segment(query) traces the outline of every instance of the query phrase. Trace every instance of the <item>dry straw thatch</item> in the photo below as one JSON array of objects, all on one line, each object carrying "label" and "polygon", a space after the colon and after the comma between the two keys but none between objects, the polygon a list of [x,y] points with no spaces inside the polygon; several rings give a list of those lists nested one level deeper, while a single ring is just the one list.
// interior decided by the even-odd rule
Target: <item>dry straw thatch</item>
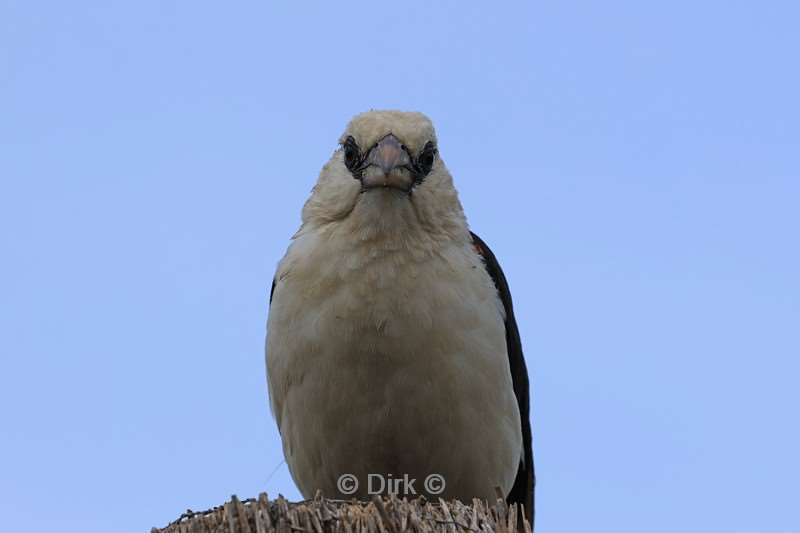
[{"label": "dry straw thatch", "polygon": [[507,505],[503,498],[498,498],[492,506],[476,498],[469,506],[457,500],[431,502],[422,497],[411,500],[376,496],[369,502],[353,500],[333,500],[320,498],[291,504],[281,496],[271,502],[264,492],[258,498],[241,501],[235,496],[223,505],[203,512],[188,511],[163,529],[153,528],[152,533],[420,533],[531,533],[530,525],[524,517],[518,516],[516,505]]}]

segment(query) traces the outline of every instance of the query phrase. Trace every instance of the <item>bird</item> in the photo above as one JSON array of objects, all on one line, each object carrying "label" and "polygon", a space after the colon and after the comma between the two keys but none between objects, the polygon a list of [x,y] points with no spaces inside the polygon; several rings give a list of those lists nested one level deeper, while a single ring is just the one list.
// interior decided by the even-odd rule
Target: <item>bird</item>
[{"label": "bird", "polygon": [[[518,503],[533,524],[535,479],[530,418],[529,380],[508,283],[494,253],[480,237],[471,232],[451,176],[441,157],[433,122],[423,113],[388,110],[371,110],[352,117],[302,208],[301,226],[293,236],[284,257],[279,261],[270,292],[266,339],[266,359],[269,400],[290,472],[303,497],[312,498],[319,491],[326,497],[345,498],[410,489],[411,495],[495,501],[498,489],[509,503]],[[350,476],[350,485],[342,486],[343,476]],[[428,486],[428,479],[438,479],[438,486]]]}]

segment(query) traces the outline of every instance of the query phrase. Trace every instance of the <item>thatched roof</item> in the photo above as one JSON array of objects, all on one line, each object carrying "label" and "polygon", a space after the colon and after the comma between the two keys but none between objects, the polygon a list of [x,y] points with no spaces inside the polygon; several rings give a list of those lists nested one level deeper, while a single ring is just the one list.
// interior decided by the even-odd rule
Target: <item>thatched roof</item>
[{"label": "thatched roof", "polygon": [[264,492],[258,498],[241,501],[235,496],[223,505],[203,512],[188,511],[163,529],[153,528],[151,533],[341,533],[513,533],[518,530],[523,533],[531,533],[530,525],[524,518],[520,524],[516,505],[508,506],[501,497],[492,504],[475,499],[470,506],[456,500],[431,502],[422,497],[411,500],[376,496],[369,502],[353,500],[331,500],[318,497],[312,500],[290,503],[281,496],[271,502]]}]

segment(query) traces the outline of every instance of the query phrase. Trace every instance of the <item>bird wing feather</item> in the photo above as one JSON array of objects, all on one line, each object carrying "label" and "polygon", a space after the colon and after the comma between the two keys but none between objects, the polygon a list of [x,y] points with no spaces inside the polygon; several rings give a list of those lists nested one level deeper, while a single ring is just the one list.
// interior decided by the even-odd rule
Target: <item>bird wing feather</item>
[{"label": "bird wing feather", "polygon": [[483,240],[474,233],[470,232],[477,252],[482,257],[487,271],[495,285],[505,311],[505,325],[507,350],[514,391],[519,407],[522,428],[523,444],[523,454],[514,484],[508,496],[508,502],[523,504],[527,516],[533,526],[534,510],[535,475],[532,451],[532,434],[530,420],[529,379],[522,349],[520,336],[514,313],[509,287],[504,274],[493,252]]}]

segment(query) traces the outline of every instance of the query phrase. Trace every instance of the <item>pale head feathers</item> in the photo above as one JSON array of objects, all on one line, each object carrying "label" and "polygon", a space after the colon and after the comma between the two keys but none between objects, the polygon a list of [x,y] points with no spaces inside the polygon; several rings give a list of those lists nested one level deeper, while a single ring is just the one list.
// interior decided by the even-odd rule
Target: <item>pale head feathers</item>
[{"label": "pale head feathers", "polygon": [[[465,217],[450,174],[438,153],[430,173],[409,193],[392,189],[362,191],[361,184],[345,166],[343,150],[339,147],[323,168],[302,213],[302,226],[297,235],[310,231],[337,234],[344,238],[348,236],[356,241],[395,240],[407,242],[418,240],[448,240],[466,243],[470,240]],[[340,138],[340,144],[351,136],[364,151],[390,133],[397,137],[414,155],[429,142],[436,143],[436,134],[432,122],[423,113],[394,111],[370,111],[354,116]]]},{"label": "pale head feathers", "polygon": [[340,138],[340,143],[344,141],[348,136],[352,136],[360,146],[370,146],[390,132],[399,138],[413,151],[420,151],[427,141],[432,141],[436,144],[436,134],[432,123],[428,117],[418,112],[407,112],[388,110],[374,110],[356,115],[350,122]]}]

